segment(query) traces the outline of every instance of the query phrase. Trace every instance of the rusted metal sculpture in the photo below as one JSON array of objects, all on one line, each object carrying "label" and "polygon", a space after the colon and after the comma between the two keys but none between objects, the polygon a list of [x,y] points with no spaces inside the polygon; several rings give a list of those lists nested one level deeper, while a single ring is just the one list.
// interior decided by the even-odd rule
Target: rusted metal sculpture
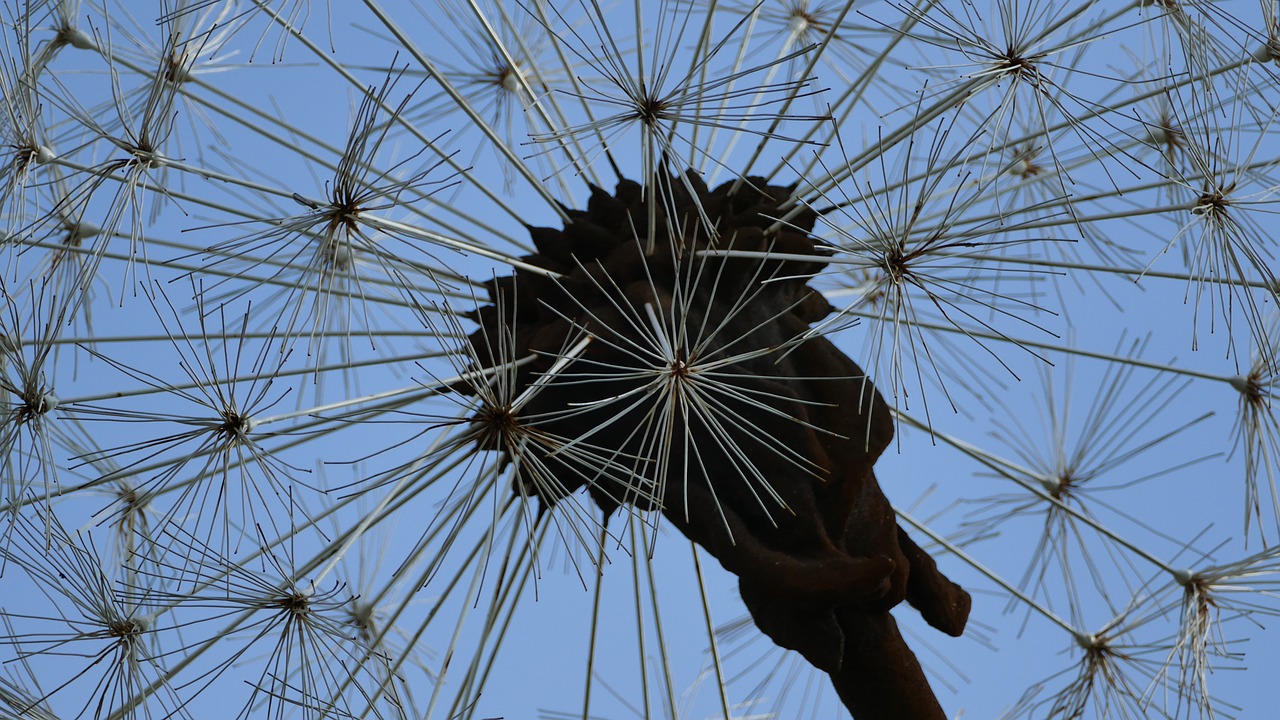
[{"label": "rusted metal sculpture", "polygon": [[[539,360],[519,370],[517,385],[543,384],[520,411],[544,432],[613,452],[608,464],[629,469],[590,477],[544,446],[539,461],[559,482],[519,488],[548,506],[585,486],[607,517],[623,503],[660,512],[740,579],[741,595],[760,631],[829,674],[842,701],[857,720],[945,718],[916,658],[903,639],[889,610],[905,599],[934,627],[956,637],[965,629],[970,595],[939,572],[933,559],[903,532],[871,469],[894,435],[890,411],[863,371],[828,339],[807,331],[832,309],[807,283],[827,249],[810,236],[817,214],[807,209],[778,224],[792,190],[752,177],[709,190],[693,172],[662,185],[664,200],[651,209],[639,184],[623,181],[612,195],[596,187],[585,211],[570,210],[564,229],[530,228],[538,252],[523,260],[559,277],[521,269],[490,284],[490,302],[474,314],[481,327],[471,336],[482,366],[500,361],[492,356],[500,332],[511,338],[515,358],[536,354]],[[593,342],[552,378],[545,375],[577,333],[589,334]],[[755,252],[731,257],[708,253],[712,249]]]}]

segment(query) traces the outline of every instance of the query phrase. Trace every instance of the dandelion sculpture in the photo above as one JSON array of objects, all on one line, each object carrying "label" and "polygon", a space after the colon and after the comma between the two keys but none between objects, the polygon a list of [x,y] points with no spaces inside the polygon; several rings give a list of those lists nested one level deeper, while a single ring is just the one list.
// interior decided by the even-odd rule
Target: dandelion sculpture
[{"label": "dandelion sculpture", "polygon": [[[518,413],[482,406],[474,421],[492,426],[492,437],[514,426],[604,448],[624,473],[594,475],[563,466],[545,447],[538,452],[512,441],[494,446],[517,464],[531,451],[552,477],[516,488],[550,506],[585,486],[607,517],[625,503],[659,511],[739,578],[740,593],[756,624],[767,636],[829,674],[842,701],[856,718],[944,718],[919,665],[888,611],[905,599],[934,627],[956,637],[962,633],[971,606],[968,594],[940,573],[934,562],[901,528],[871,469],[894,435],[890,410],[863,371],[826,338],[807,336],[810,326],[833,310],[806,282],[822,266],[802,259],[830,254],[811,235],[816,214],[807,210],[783,225],[777,223],[795,188],[769,186],[762,177],[728,182],[710,191],[691,170],[655,217],[646,219],[646,188],[624,180],[613,195],[595,187],[586,211],[571,211],[564,229],[532,228],[537,254],[522,258],[529,268],[493,282],[471,345],[493,349],[502,337],[513,338],[515,354],[542,359],[523,368],[514,385],[518,392],[542,384]],[[576,335],[591,341],[572,362],[552,370]],[[706,254],[719,250],[764,253],[760,259]],[[536,306],[521,313],[518,298],[537,298]],[[481,353],[480,368],[493,367],[500,359]]]},{"label": "dandelion sculpture", "polygon": [[1275,219],[1280,190],[1280,12],[1275,0],[631,0],[160,0],[8,0],[0,4],[0,718],[619,719],[999,718],[1003,720],[1255,717],[1275,710],[1262,679],[1280,672],[1271,630],[1280,614],[1280,296]]}]

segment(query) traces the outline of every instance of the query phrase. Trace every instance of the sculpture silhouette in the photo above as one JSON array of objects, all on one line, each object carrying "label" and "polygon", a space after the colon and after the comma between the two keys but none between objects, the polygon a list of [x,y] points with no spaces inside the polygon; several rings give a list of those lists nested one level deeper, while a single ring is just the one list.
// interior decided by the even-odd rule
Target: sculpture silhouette
[{"label": "sculpture silhouette", "polygon": [[[643,186],[623,180],[613,195],[594,187],[586,211],[571,210],[564,229],[529,228],[538,252],[523,261],[559,273],[558,279],[520,269],[489,284],[490,302],[473,314],[480,326],[471,339],[482,367],[501,361],[492,355],[502,332],[514,337],[514,357],[539,356],[517,374],[517,386],[527,388],[545,374],[576,332],[590,333],[594,341],[566,368],[546,380],[520,412],[550,434],[614,452],[609,465],[628,464],[630,470],[587,476],[559,454],[542,449],[539,459],[558,482],[518,488],[547,507],[585,486],[607,517],[623,504],[658,511],[739,578],[741,596],[761,632],[828,674],[843,702],[857,720],[944,718],[944,713],[889,611],[905,599],[934,627],[956,637],[964,630],[971,600],[901,528],[871,469],[894,435],[890,411],[861,368],[822,335],[804,336],[832,307],[806,283],[823,265],[802,259],[830,252],[810,235],[818,214],[808,209],[778,225],[792,190],[753,177],[709,190],[695,173],[664,182],[652,226]],[[726,257],[699,252],[715,248],[767,252],[754,257]]]}]

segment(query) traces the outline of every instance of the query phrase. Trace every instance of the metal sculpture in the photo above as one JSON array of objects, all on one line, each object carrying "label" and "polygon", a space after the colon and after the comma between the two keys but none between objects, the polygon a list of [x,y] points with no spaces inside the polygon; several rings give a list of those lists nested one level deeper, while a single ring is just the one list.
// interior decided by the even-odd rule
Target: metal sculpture
[{"label": "metal sculpture", "polygon": [[[522,259],[529,266],[490,283],[490,302],[473,315],[481,326],[470,338],[481,367],[502,363],[494,348],[510,346],[512,357],[537,357],[517,371],[517,388],[537,388],[505,423],[526,424],[563,445],[590,445],[601,458],[601,470],[592,476],[551,445],[524,448],[555,481],[523,484],[517,489],[548,507],[585,486],[607,518],[622,505],[657,511],[739,578],[741,596],[761,632],[830,675],[839,697],[857,720],[945,718],[914,654],[904,641],[889,610],[906,600],[930,625],[952,636],[963,633],[971,597],[939,571],[933,559],[900,528],[872,468],[893,437],[891,412],[860,367],[811,326],[833,310],[808,284],[830,250],[810,235],[818,214],[809,207],[786,213],[792,188],[773,186],[760,178],[746,178],[709,189],[693,172],[648,187],[623,180],[613,194],[594,187],[586,210],[570,210],[564,229],[530,228],[538,252]],[[567,364],[562,357],[577,335],[592,338]],[[650,204],[650,190],[663,199]]]}]

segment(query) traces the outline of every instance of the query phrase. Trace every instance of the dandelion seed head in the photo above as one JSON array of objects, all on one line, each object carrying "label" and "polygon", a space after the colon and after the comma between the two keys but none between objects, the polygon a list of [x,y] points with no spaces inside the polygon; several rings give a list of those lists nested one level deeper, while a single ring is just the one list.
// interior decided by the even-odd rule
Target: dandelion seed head
[{"label": "dandelion seed head", "polygon": [[1010,151],[1013,158],[1008,170],[1010,174],[1022,180],[1031,180],[1040,176],[1047,172],[1048,168],[1037,161],[1037,156],[1043,149],[1033,144],[1022,144],[1013,146]]},{"label": "dandelion seed head", "polygon": [[1146,125],[1147,141],[1160,148],[1167,155],[1175,153],[1184,149],[1187,143],[1185,132],[1176,125],[1176,121],[1170,113],[1165,113],[1152,124]]},{"label": "dandelion seed head", "polygon": [[[364,647],[375,651],[381,660],[388,660],[385,654],[390,648],[386,647],[390,637],[384,635],[385,628],[382,611],[375,602],[366,601],[362,596],[355,596],[350,599],[346,606],[345,624],[354,631],[354,638]],[[403,652],[408,652],[407,647]]]},{"label": "dandelion seed head", "polygon": [[69,46],[79,50],[92,51],[98,50],[98,44],[92,35],[76,27],[69,18],[59,13],[59,23],[56,28],[56,33],[50,44],[50,48],[55,50],[64,46]]},{"label": "dandelion seed head", "polygon": [[794,2],[788,11],[787,25],[789,33],[798,38],[805,38],[809,33],[814,31],[817,20],[807,7],[808,2]]},{"label": "dandelion seed head", "polygon": [[1090,682],[1099,677],[1105,677],[1113,673],[1118,662],[1127,658],[1126,654],[1107,637],[1103,635],[1088,634],[1076,638],[1084,652],[1081,662],[1084,668],[1083,675],[1089,678]]},{"label": "dandelion seed head", "polygon": [[682,380],[687,379],[694,373],[694,366],[683,357],[683,351],[677,351],[674,357],[670,360],[665,373],[672,381],[678,382]]},{"label": "dandelion seed head", "polygon": [[85,240],[93,238],[101,234],[102,228],[91,222],[70,220],[70,218],[64,218],[63,225],[63,232],[61,243],[66,246],[78,248],[82,246]]},{"label": "dandelion seed head", "polygon": [[14,408],[17,422],[21,423],[38,421],[41,417],[55,410],[59,404],[59,399],[52,391],[38,386],[27,387],[23,392],[19,401]]},{"label": "dandelion seed head", "polygon": [[146,623],[141,619],[121,618],[106,622],[106,634],[122,643],[130,644],[138,642],[146,629]]},{"label": "dandelion seed head", "polygon": [[1280,373],[1277,369],[1273,347],[1260,346],[1255,349],[1253,361],[1247,373],[1230,377],[1228,382],[1239,394],[1235,423],[1233,429],[1233,454],[1243,449],[1246,489],[1245,495],[1246,515],[1245,526],[1247,532],[1253,519],[1261,517],[1264,494],[1269,490],[1278,523],[1280,519],[1275,473],[1277,455],[1280,451],[1280,425],[1275,414],[1275,400],[1280,383]]},{"label": "dandelion seed head", "polygon": [[125,546],[126,550],[132,549],[132,537],[134,533],[143,532],[149,526],[148,515],[154,495],[143,492],[139,492],[139,488],[124,480],[116,482],[115,503],[120,510],[113,523],[128,533]]},{"label": "dandelion seed head", "polygon": [[1028,717],[1083,718],[1091,705],[1099,717],[1146,717],[1143,690],[1132,675],[1135,669],[1140,669],[1142,660],[1131,650],[1122,646],[1107,632],[1100,633],[1076,632],[1075,637],[1076,643],[1083,651],[1077,664],[1074,677],[1053,697],[1038,703],[1027,703],[1040,688],[1034,688],[1023,701],[1029,706],[1021,709]]},{"label": "dandelion seed head", "polygon": [[1231,386],[1241,394],[1241,402],[1245,408],[1268,407],[1270,403],[1270,394],[1264,382],[1265,368],[1255,365],[1248,374],[1232,376],[1229,380]]},{"label": "dandelion seed head", "polygon": [[377,625],[376,618],[378,611],[377,607],[374,603],[365,601],[359,598],[352,598],[348,608],[347,621],[352,627],[356,628],[362,640],[368,643],[377,633]]},{"label": "dandelion seed head", "polygon": [[31,142],[10,144],[12,154],[10,161],[11,170],[9,173],[16,181],[26,177],[36,166],[49,163],[58,157],[56,153],[49,145],[32,140]]},{"label": "dandelion seed head", "polygon": [[[1274,551],[1269,550],[1238,563],[1199,570],[1181,569],[1174,573],[1174,580],[1180,591],[1178,601],[1178,625],[1157,680],[1171,683],[1180,704],[1197,708],[1203,717],[1213,716],[1214,700],[1210,681],[1218,664],[1225,662],[1239,663],[1245,655],[1231,648],[1232,641],[1224,634],[1223,625],[1226,620],[1249,616],[1264,607],[1253,603],[1233,604],[1227,594],[1239,589],[1253,571],[1260,569],[1274,558]],[[1156,612],[1162,614],[1168,611],[1162,608]]]},{"label": "dandelion seed head", "polygon": [[[1051,497],[1060,501],[1069,501],[1073,499],[1073,491],[1081,482],[1070,469],[1065,469],[1053,476],[1043,479],[1043,485]],[[1057,507],[1052,505],[1051,511]]]},{"label": "dandelion seed head", "polygon": [[778,28],[777,32],[785,37],[789,48],[821,41],[822,37],[831,29],[833,15],[839,14],[843,8],[837,3],[815,2],[811,0],[786,0],[786,2],[767,2],[754,7],[750,5],[739,6],[738,12],[753,11],[760,20]]},{"label": "dandelion seed head", "polygon": [[311,597],[301,592],[294,591],[283,595],[275,599],[269,606],[279,609],[283,613],[291,617],[301,619],[309,615],[312,611]]},{"label": "dandelion seed head", "polygon": [[1231,188],[1223,189],[1204,190],[1190,210],[1193,215],[1201,217],[1207,222],[1215,222],[1220,224],[1226,222],[1225,215],[1232,202],[1228,196]]},{"label": "dandelion seed head", "polygon": [[221,423],[217,426],[216,435],[221,440],[225,447],[229,448],[250,443],[249,435],[255,426],[255,422],[252,417],[234,408],[225,408],[221,413]]},{"label": "dandelion seed head", "polygon": [[1003,55],[995,59],[994,64],[995,68],[1003,74],[1014,77],[1021,81],[1038,88],[1043,80],[1041,73],[1033,57],[1024,56],[1019,48],[1008,46],[1005,50]]},{"label": "dandelion seed head", "polygon": [[[319,266],[324,273],[336,275],[341,275],[350,271],[357,258],[358,253],[347,238],[326,234],[320,241],[318,250]],[[349,232],[355,231],[355,225],[343,225],[344,229]]]},{"label": "dandelion seed head", "polygon": [[912,277],[911,259],[903,249],[896,245],[890,245],[885,247],[882,263],[882,267],[886,283],[892,285],[901,285],[907,282]]},{"label": "dandelion seed head", "polygon": [[518,63],[514,65],[508,64],[502,65],[494,74],[494,83],[504,91],[513,95],[519,95],[523,92],[524,72]]},{"label": "dandelion seed head", "polygon": [[1269,37],[1265,42],[1256,48],[1253,54],[1254,59],[1260,62],[1275,62],[1280,64],[1280,38],[1274,37]]},{"label": "dandelion seed head", "polygon": [[477,444],[483,449],[514,452],[518,446],[520,439],[527,431],[509,405],[493,405],[485,401],[472,418],[472,423],[478,430]]},{"label": "dandelion seed head", "polygon": [[634,98],[635,108],[635,118],[644,125],[653,128],[660,126],[662,122],[674,119],[671,112],[672,106],[669,101],[651,94],[643,94]]},{"label": "dandelion seed head", "polygon": [[1210,579],[1199,575],[1193,575],[1187,582],[1183,583],[1183,626],[1193,630],[1196,636],[1202,637],[1206,636],[1218,609],[1218,604],[1213,595],[1213,585]]},{"label": "dandelion seed head", "polygon": [[188,50],[175,44],[170,46],[170,52],[165,56],[163,68],[163,77],[165,82],[174,85],[181,85],[193,79],[197,57]]},{"label": "dandelion seed head", "polygon": [[158,170],[164,167],[168,161],[159,151],[158,145],[151,136],[147,135],[141,137],[136,144],[116,143],[132,155],[128,162],[138,171]]}]

